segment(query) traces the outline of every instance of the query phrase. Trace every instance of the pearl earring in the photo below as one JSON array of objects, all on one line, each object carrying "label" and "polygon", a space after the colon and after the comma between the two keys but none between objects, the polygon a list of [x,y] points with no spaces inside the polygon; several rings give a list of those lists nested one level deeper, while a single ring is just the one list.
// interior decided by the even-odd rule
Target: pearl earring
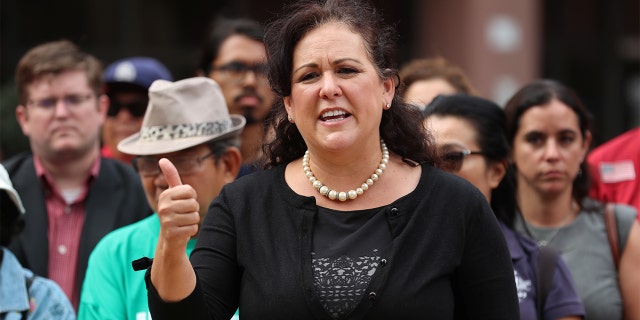
[{"label": "pearl earring", "polygon": [[391,105],[392,104],[388,103],[386,105],[386,110],[390,109]]},{"label": "pearl earring", "polygon": [[292,123],[293,123],[292,117],[289,115],[288,116],[288,121]]}]

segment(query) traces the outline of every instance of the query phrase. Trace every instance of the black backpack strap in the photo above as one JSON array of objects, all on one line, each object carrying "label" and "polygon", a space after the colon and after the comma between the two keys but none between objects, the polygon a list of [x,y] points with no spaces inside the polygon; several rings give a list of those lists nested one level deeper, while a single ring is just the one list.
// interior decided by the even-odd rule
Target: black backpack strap
[{"label": "black backpack strap", "polygon": [[546,301],[552,285],[553,276],[555,271],[558,257],[558,253],[552,248],[548,246],[541,246],[539,249],[538,261],[536,270],[537,296],[536,304],[538,312],[538,319],[542,319],[543,311],[543,307]]}]

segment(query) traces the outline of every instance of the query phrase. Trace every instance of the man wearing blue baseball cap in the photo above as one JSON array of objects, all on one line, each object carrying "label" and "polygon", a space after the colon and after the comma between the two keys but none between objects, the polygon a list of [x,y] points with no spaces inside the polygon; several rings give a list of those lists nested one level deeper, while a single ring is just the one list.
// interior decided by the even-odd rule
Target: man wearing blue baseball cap
[{"label": "man wearing blue baseball cap", "polygon": [[169,70],[158,60],[148,57],[131,57],[116,61],[109,65],[105,71],[104,76],[106,89],[105,91],[110,100],[110,104],[102,132],[102,147],[101,152],[103,156],[117,159],[130,164],[133,156],[117,151],[117,144],[123,139],[139,131],[148,102],[148,89],[153,81],[160,79],[172,81],[172,76]]}]

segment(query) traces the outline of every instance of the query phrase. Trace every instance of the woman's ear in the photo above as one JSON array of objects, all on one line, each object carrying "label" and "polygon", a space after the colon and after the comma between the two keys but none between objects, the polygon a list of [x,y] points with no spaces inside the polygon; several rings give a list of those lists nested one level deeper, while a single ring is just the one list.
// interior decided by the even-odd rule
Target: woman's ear
[{"label": "woman's ear", "polygon": [[[387,74],[385,79],[383,81],[383,101],[385,101],[390,105],[395,95],[396,83],[396,76],[393,74]],[[387,71],[391,72],[390,70]]]},{"label": "woman's ear", "polygon": [[389,77],[384,81],[384,85],[383,100],[388,102],[390,105],[395,95],[395,86],[394,82],[393,77]]},{"label": "woman's ear", "polygon": [[501,161],[495,161],[490,163],[488,169],[488,184],[491,189],[496,189],[506,174],[508,164],[506,160]]},{"label": "woman's ear", "polygon": [[293,111],[293,109],[291,105],[291,96],[285,96],[287,97],[283,97],[283,102],[285,109],[286,110],[289,122],[291,122],[293,123],[294,116]]},{"label": "woman's ear", "polygon": [[583,149],[582,160],[583,161],[584,161],[588,152],[592,139],[592,135],[590,131],[588,129],[585,134],[582,149]]}]

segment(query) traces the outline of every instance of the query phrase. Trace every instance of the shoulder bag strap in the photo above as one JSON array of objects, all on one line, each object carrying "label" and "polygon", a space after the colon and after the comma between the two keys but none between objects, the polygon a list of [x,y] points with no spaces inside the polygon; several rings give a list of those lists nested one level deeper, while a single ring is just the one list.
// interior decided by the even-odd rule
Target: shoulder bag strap
[{"label": "shoulder bag strap", "polygon": [[620,256],[619,255],[619,247],[618,238],[617,225],[614,213],[614,203],[607,203],[605,206],[605,212],[604,216],[606,229],[612,256],[615,266],[616,270],[618,269]]},{"label": "shoulder bag strap", "polygon": [[537,300],[536,302],[538,314],[538,319],[543,319],[543,315],[544,305],[551,288],[554,273],[557,262],[558,254],[554,249],[548,246],[541,246],[539,249],[538,262],[536,271],[537,287]]}]

